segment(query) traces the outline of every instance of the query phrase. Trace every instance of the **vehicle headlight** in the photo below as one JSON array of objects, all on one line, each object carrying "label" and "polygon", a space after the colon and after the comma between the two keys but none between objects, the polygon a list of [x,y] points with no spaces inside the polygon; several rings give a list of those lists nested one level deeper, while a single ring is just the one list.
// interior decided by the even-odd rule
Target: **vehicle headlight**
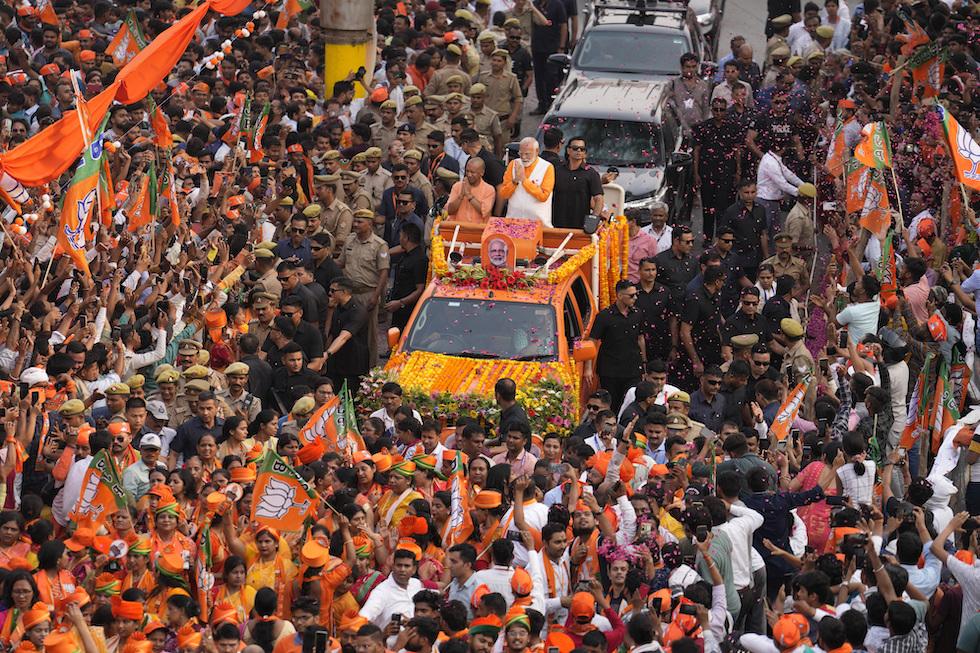
[{"label": "vehicle headlight", "polygon": [[662,202],[667,192],[667,188],[665,184],[660,189],[646,197],[625,201],[625,208],[628,209],[633,208],[647,210],[656,202]]}]

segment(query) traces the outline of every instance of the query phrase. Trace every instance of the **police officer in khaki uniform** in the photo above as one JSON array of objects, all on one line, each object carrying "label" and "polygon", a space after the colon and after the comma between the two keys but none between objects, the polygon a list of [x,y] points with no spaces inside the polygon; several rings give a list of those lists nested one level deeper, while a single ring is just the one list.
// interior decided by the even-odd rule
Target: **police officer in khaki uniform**
[{"label": "police officer in khaki uniform", "polygon": [[183,395],[177,399],[177,405],[168,424],[171,428],[177,429],[183,423],[197,415],[197,403],[198,397],[202,391],[210,390],[210,384],[206,381],[199,379],[187,381],[183,391]]},{"label": "police officer in khaki uniform", "polygon": [[441,119],[434,124],[436,128],[447,134],[451,134],[451,126],[454,119],[463,113],[464,107],[463,100],[465,99],[463,95],[459,93],[451,93],[446,96],[444,105],[445,107],[445,112]]},{"label": "police officer in khaki uniform", "polygon": [[108,420],[110,424],[117,423],[126,422],[125,415],[125,405],[131,394],[129,386],[124,383],[115,383],[105,390],[106,400],[110,415]]},{"label": "police officer in khaki uniform", "polygon": [[254,334],[258,339],[260,348],[264,343],[270,332],[275,315],[276,317],[275,309],[278,304],[278,299],[269,293],[252,293],[252,307],[254,316],[247,324],[249,334]]},{"label": "police officer in khaki uniform", "polygon": [[340,245],[345,242],[351,231],[353,216],[351,209],[337,197],[337,190],[341,180],[340,175],[319,175],[314,177],[315,183],[315,191],[324,208],[321,213],[324,231],[330,234],[335,244],[335,248],[339,251]]},{"label": "police officer in khaki uniform", "polygon": [[[468,91],[470,84],[470,79],[461,66],[462,51],[458,44],[452,43],[446,47],[445,60],[445,65],[440,69],[435,71],[426,86],[424,93],[425,96],[445,94],[449,92],[447,84],[447,80],[454,75],[459,75],[464,86],[463,92]],[[462,79],[465,74],[465,81]]]},{"label": "police officer in khaki uniform", "polygon": [[[816,363],[805,343],[805,331],[801,324],[791,318],[783,318],[779,323],[780,330],[787,341],[787,350],[783,357],[783,372],[789,376],[789,387],[793,388],[806,377],[814,375],[816,371]],[[816,383],[810,383],[807,389],[801,409],[802,416],[811,421],[814,417],[814,408],[816,397]]]},{"label": "police officer in khaki uniform", "polygon": [[[393,186],[390,172],[381,167],[382,150],[373,146],[364,152],[365,156],[366,168],[363,178],[363,187],[369,194],[373,203],[373,209],[376,213],[381,206],[385,190]],[[378,224],[383,232],[384,219],[382,215]]]},{"label": "police officer in khaki uniform", "polygon": [[[282,294],[282,286],[278,279],[275,267],[278,258],[275,249],[275,243],[262,243],[253,250],[254,260],[253,266],[258,278],[252,286],[252,291],[266,294],[278,299]],[[272,245],[272,247],[266,247],[262,245]]]},{"label": "police officer in khaki uniform", "polygon": [[426,143],[428,133],[434,130],[434,126],[426,121],[423,106],[422,97],[416,96],[405,100],[405,111],[407,124],[412,125],[415,129],[415,144]]},{"label": "police officer in khaki uniform", "polygon": [[284,423],[281,428],[279,435],[288,434],[298,436],[300,432],[306,425],[315,409],[315,400],[311,397],[305,396],[300,398],[294,403],[290,413],[292,418]]},{"label": "police officer in khaki uniform", "polygon": [[477,40],[480,52],[479,59],[479,68],[478,75],[489,71],[491,65],[490,61],[492,52],[496,49],[496,37],[491,31],[484,31],[479,34]]},{"label": "police officer in khaki uniform", "polygon": [[124,382],[130,389],[130,397],[140,398],[145,400],[145,377],[141,374],[137,374],[125,380]]},{"label": "police officer in khaki uniform", "polygon": [[345,191],[343,203],[347,205],[352,212],[360,209],[364,209],[374,211],[373,201],[369,193],[361,186],[362,174],[351,170],[342,169],[340,172],[341,182]]},{"label": "police officer in khaki uniform", "polygon": [[180,374],[175,370],[169,369],[158,372],[155,378],[157,390],[147,396],[147,401],[160,401],[166,408],[168,415],[168,425],[172,425],[177,415],[177,384],[180,378]]},{"label": "police officer in khaki uniform", "polygon": [[261,400],[244,389],[244,385],[248,382],[249,367],[246,363],[236,362],[228,366],[224,372],[229,384],[228,389],[219,392],[215,395],[226,402],[235,413],[244,417],[250,422],[254,422],[262,408]]},{"label": "police officer in khaki uniform", "polygon": [[376,366],[378,347],[378,314],[379,306],[383,301],[387,285],[390,262],[387,242],[372,231],[372,224],[374,215],[362,210],[354,213],[354,229],[348,237],[338,263],[353,284],[353,298],[368,312],[369,357],[370,367]]},{"label": "police officer in khaki uniform", "polygon": [[776,254],[764,260],[761,264],[768,264],[773,266],[777,277],[786,274],[794,277],[798,283],[803,280],[803,276],[806,272],[805,262],[800,258],[792,256],[793,237],[784,231],[775,236]]},{"label": "police officer in khaki uniform", "polygon": [[437,129],[441,129],[440,125],[444,123],[443,119],[445,112],[445,96],[433,95],[425,98],[423,107],[427,117],[427,121]]},{"label": "police officer in khaki uniform", "polygon": [[181,371],[186,369],[196,364],[201,350],[201,345],[198,341],[191,339],[184,339],[179,342],[177,365]]},{"label": "police officer in khaki uniform", "polygon": [[467,111],[471,108],[471,103],[469,98],[464,91],[463,77],[458,75],[449,78],[447,84],[449,91],[447,98],[457,94],[461,97],[461,111]]},{"label": "police officer in khaki uniform", "polygon": [[340,169],[341,169],[342,161],[341,153],[337,150],[329,150],[322,157],[321,161],[327,174],[337,174]]},{"label": "police officer in khaki uniform", "polygon": [[321,221],[322,212],[322,208],[320,204],[314,203],[307,206],[303,209],[303,214],[307,219],[307,228],[306,235],[308,239],[319,233],[324,233],[326,230]]},{"label": "police officer in khaki uniform", "polygon": [[427,205],[431,207],[433,204],[433,191],[432,186],[428,179],[421,171],[421,164],[423,157],[423,153],[417,149],[412,149],[405,152],[403,159],[404,163],[409,170],[409,185],[417,188],[421,190],[427,201]]},{"label": "police officer in khaki uniform", "polygon": [[397,103],[393,100],[386,100],[381,106],[381,121],[375,122],[371,127],[372,133],[370,143],[371,147],[377,147],[383,151],[386,151],[388,147],[397,137],[397,125],[395,120],[397,111]]},{"label": "police officer in khaki uniform", "polygon": [[747,363],[751,366],[751,350],[753,346],[759,342],[759,336],[753,333],[751,334],[741,334],[732,336],[727,344],[723,342],[723,353],[726,346],[731,348],[732,355],[731,360],[727,360],[721,367],[722,371],[727,373],[733,361],[737,360],[741,360]]},{"label": "police officer in khaki uniform", "polygon": [[[498,113],[502,130],[509,136],[518,125],[521,108],[524,98],[517,76],[509,70],[509,53],[502,49],[495,49],[492,54],[490,60],[491,68],[478,76],[477,81],[485,86],[486,90],[485,101],[485,106]],[[513,116],[513,121],[509,120]]]},{"label": "police officer in khaki uniform", "polygon": [[492,144],[491,148],[499,158],[503,153],[503,140],[500,122],[497,112],[485,106],[486,88],[483,84],[477,83],[470,88],[471,112],[474,117],[474,129],[484,138]]}]

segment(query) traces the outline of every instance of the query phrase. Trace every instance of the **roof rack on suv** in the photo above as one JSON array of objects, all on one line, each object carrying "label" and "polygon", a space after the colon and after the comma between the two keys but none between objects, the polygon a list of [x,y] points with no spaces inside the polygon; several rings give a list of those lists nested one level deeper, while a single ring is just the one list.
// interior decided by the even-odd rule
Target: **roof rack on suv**
[{"label": "roof rack on suv", "polygon": [[593,6],[594,13],[597,18],[601,13],[624,12],[639,12],[644,13],[649,11],[674,12],[686,15],[688,10],[688,0],[673,1],[653,0],[596,0]]}]

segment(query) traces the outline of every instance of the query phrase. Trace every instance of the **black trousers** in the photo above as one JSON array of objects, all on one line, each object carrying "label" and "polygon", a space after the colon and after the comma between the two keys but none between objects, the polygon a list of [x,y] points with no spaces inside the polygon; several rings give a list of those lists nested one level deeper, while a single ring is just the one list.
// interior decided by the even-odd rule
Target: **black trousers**
[{"label": "black trousers", "polygon": [[703,233],[706,238],[713,240],[717,221],[734,200],[734,192],[730,178],[724,179],[715,179],[707,177],[702,177],[700,190],[703,215]]},{"label": "black trousers", "polygon": [[606,390],[610,393],[612,400],[612,410],[618,413],[624,399],[626,392],[640,381],[640,376],[622,378],[620,377],[611,377],[599,375],[599,381],[600,387]]},{"label": "black trousers", "polygon": [[539,107],[546,107],[550,106],[553,94],[554,94],[558,84],[558,74],[557,67],[549,62],[548,57],[553,53],[536,52],[532,52],[532,58],[534,70],[534,80]]}]

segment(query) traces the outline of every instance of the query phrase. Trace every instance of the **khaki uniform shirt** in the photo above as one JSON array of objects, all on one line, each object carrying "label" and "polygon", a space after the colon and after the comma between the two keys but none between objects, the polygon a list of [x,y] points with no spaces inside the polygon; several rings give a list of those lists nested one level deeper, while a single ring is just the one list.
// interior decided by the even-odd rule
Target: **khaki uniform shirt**
[{"label": "khaki uniform shirt", "polygon": [[487,90],[485,102],[485,106],[497,112],[503,121],[512,113],[516,103],[523,102],[523,95],[519,83],[515,74],[506,70],[498,78],[489,71],[479,73],[478,81],[486,86]]},{"label": "khaki uniform shirt", "polygon": [[364,189],[369,195],[373,202],[372,210],[377,212],[381,205],[383,195],[385,190],[393,185],[390,172],[379,166],[378,170],[373,175],[368,171],[364,171],[363,183]]},{"label": "khaki uniform shirt", "polygon": [[445,80],[454,75],[459,75],[462,79],[463,91],[463,95],[468,95],[469,89],[471,85],[471,80],[469,74],[458,66],[452,65],[448,65],[435,71],[429,81],[423,93],[423,97],[427,97],[433,95],[446,95],[449,91]]},{"label": "khaki uniform shirt", "polygon": [[362,187],[359,186],[352,195],[345,195],[344,202],[352,211],[363,209],[369,210],[373,212],[375,210],[374,201],[368,192]]},{"label": "khaki uniform shirt", "polygon": [[277,275],[275,267],[274,267],[256,281],[253,289],[273,295],[278,299],[281,298],[283,289]]},{"label": "khaki uniform shirt", "polygon": [[427,203],[430,207],[433,206],[433,191],[431,183],[425,175],[419,170],[409,179],[409,184],[420,189],[426,198]]},{"label": "khaki uniform shirt", "polygon": [[807,270],[804,261],[800,258],[791,256],[787,263],[781,263],[778,254],[765,259],[762,264],[769,264],[773,266],[777,277],[781,275],[787,274],[792,276],[798,280],[802,279]]},{"label": "khaki uniform shirt", "polygon": [[495,137],[502,134],[502,132],[497,112],[485,106],[478,112],[473,112],[475,117],[474,128],[481,136],[486,138],[492,146],[488,149],[495,150]]},{"label": "khaki uniform shirt", "polygon": [[521,14],[516,14],[513,8],[505,11],[504,13],[507,19],[512,18],[517,18],[522,29],[521,38],[521,44],[525,49],[530,49],[530,40],[533,27],[533,10],[528,6]]},{"label": "khaki uniform shirt", "polygon": [[784,46],[789,49],[788,43],[785,37],[778,35],[773,35],[767,42],[765,62],[765,67],[768,68],[772,65],[772,53],[779,48]]},{"label": "khaki uniform shirt", "polygon": [[256,335],[259,341],[259,348],[263,345],[271,330],[272,322],[267,326],[262,325],[258,318],[253,318],[247,323],[248,333]]},{"label": "khaki uniform shirt", "polygon": [[331,204],[321,210],[321,218],[322,224],[326,231],[332,236],[335,250],[339,251],[340,244],[345,242],[351,230],[353,218],[352,210],[345,204],[336,198]]},{"label": "khaki uniform shirt", "polygon": [[797,202],[788,214],[783,232],[790,234],[793,239],[793,243],[795,247],[813,249],[814,228],[810,208],[802,203]]},{"label": "khaki uniform shirt", "polygon": [[353,282],[355,294],[375,290],[380,280],[381,271],[389,269],[390,265],[387,243],[374,233],[364,242],[360,241],[357,234],[352,233],[348,238],[339,260],[339,264],[348,278]]},{"label": "khaki uniform shirt", "polygon": [[397,120],[390,128],[385,126],[380,122],[374,123],[371,127],[372,133],[370,145],[381,149],[383,153],[387,152],[389,146],[397,137]]},{"label": "khaki uniform shirt", "polygon": [[427,121],[424,120],[419,126],[416,126],[415,141],[417,148],[422,149],[427,143],[428,134],[436,130],[435,126]]},{"label": "khaki uniform shirt", "polygon": [[261,399],[244,390],[237,399],[231,396],[230,390],[224,390],[219,392],[216,396],[225,401],[236,414],[239,409],[245,413],[249,422],[254,422],[262,408]]}]

